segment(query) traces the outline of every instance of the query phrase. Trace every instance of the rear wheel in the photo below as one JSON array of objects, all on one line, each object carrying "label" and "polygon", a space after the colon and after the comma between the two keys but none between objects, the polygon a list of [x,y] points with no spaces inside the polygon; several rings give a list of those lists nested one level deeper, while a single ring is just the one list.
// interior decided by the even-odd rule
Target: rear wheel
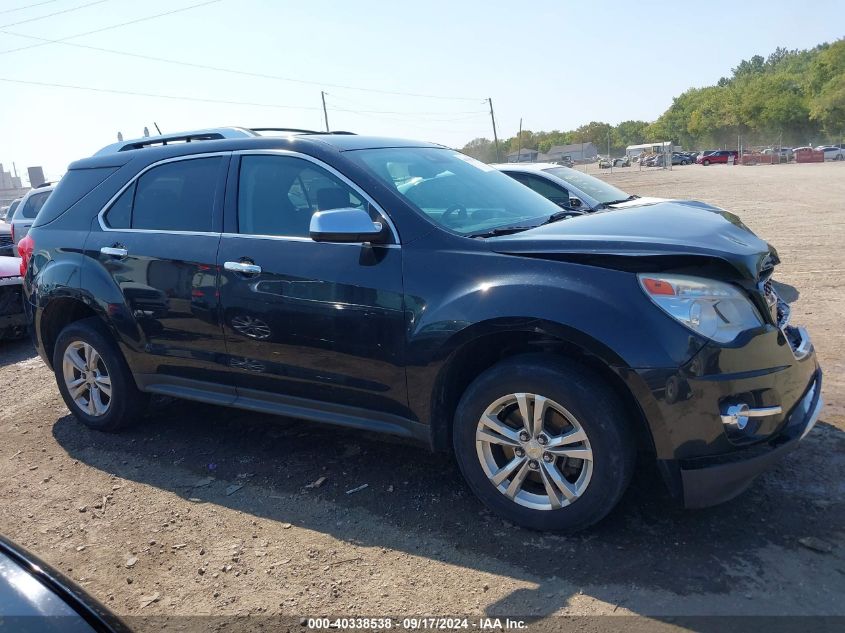
[{"label": "rear wheel", "polygon": [[492,510],[507,520],[533,529],[574,531],[588,527],[603,518],[617,503],[629,483],[635,459],[635,446],[624,407],[610,388],[587,368],[537,356],[524,356],[501,362],[478,377],[462,397],[455,416],[453,438],[457,461],[472,491]]},{"label": "rear wheel", "polygon": [[114,431],[131,425],[145,413],[149,398],[137,389],[128,367],[116,344],[98,318],[89,318],[69,324],[58,336],[53,357],[53,367],[60,393],[72,414],[90,428],[103,431]]}]

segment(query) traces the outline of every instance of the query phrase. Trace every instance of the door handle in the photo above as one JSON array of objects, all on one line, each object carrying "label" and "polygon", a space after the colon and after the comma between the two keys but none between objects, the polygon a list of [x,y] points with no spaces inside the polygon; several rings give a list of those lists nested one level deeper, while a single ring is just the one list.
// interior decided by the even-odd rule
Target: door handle
[{"label": "door handle", "polygon": [[224,262],[224,269],[230,271],[248,275],[259,274],[262,272],[262,268],[258,265],[250,263],[242,262],[226,261],[228,262]]},{"label": "door handle", "polygon": [[102,254],[115,257],[125,257],[129,254],[126,248],[118,247],[103,247],[99,250]]}]

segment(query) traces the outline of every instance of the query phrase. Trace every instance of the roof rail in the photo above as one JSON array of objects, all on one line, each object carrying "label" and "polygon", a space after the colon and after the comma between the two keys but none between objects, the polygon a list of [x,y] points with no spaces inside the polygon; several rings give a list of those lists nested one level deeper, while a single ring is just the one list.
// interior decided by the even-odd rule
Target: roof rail
[{"label": "roof rail", "polygon": [[356,133],[345,131],[318,131],[306,129],[279,127],[256,127],[254,128],[247,128],[251,131],[256,133],[267,132],[285,132],[305,134],[328,134],[349,135],[353,135]]},{"label": "roof rail", "polygon": [[296,128],[274,127],[249,128],[241,127],[221,127],[206,129],[145,137],[138,139],[122,141],[109,145],[97,151],[94,155],[109,154],[124,151],[140,149],[153,146],[163,146],[172,143],[187,143],[196,141],[247,138],[261,136],[261,132],[284,132],[298,134],[354,134],[346,131],[325,132]]}]

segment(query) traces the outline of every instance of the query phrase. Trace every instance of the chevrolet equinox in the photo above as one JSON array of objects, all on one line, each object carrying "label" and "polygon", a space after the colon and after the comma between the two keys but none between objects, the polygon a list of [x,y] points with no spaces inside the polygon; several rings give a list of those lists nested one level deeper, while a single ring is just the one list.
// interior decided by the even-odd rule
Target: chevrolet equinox
[{"label": "chevrolet equinox", "polygon": [[454,150],[434,144],[340,133],[223,128],[117,143],[71,165],[20,244],[25,306],[36,348],[53,371],[66,406],[83,424],[111,432],[141,419],[151,393],[405,436],[453,455],[470,487],[485,505],[511,522],[537,529],[576,531],[599,521],[619,502],[638,459],[654,459],[671,495],[690,508],[711,505],[733,497],[809,432],[821,411],[821,373],[807,331],[789,324],[789,309],[771,282],[778,254],[730,212],[696,203],[672,201],[584,215],[560,207],[502,173]]}]

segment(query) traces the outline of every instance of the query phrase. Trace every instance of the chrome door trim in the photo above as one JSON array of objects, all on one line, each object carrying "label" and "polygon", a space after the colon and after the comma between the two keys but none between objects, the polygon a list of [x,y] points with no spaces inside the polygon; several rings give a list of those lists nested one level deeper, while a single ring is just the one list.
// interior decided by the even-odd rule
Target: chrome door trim
[{"label": "chrome door trim", "polygon": [[[368,194],[363,189],[334,167],[310,155],[291,150],[277,149],[255,150],[234,150],[232,154],[237,156],[254,155],[273,155],[286,156],[304,159],[324,169],[342,181],[373,206],[384,219],[391,231],[396,244],[379,246],[397,246],[401,244],[397,230],[392,220],[382,207]],[[239,235],[253,237],[280,237],[291,240],[300,236],[268,236],[244,234]],[[301,240],[313,242],[310,237],[302,237]],[[361,243],[351,243],[360,245]]]},{"label": "chrome door trim", "polygon": [[285,236],[258,234],[232,233],[225,232],[221,234],[223,238],[241,238],[283,241],[290,242],[305,242],[315,244],[319,243],[324,244],[329,244],[337,246],[341,245],[361,247],[366,244],[376,248],[398,249],[401,248],[401,244],[384,244],[368,242],[317,242],[309,237],[295,236]]},{"label": "chrome door trim", "polygon": [[220,232],[208,231],[189,231],[123,228],[112,228],[107,226],[104,220],[104,216],[117,199],[143,175],[152,169],[163,164],[188,160],[221,156],[230,156],[232,151],[218,151],[180,156],[163,159],[147,166],[135,175],[126,183],[108,201],[99,212],[97,216],[100,228],[105,232],[119,232],[179,235],[208,236],[220,237]]}]

